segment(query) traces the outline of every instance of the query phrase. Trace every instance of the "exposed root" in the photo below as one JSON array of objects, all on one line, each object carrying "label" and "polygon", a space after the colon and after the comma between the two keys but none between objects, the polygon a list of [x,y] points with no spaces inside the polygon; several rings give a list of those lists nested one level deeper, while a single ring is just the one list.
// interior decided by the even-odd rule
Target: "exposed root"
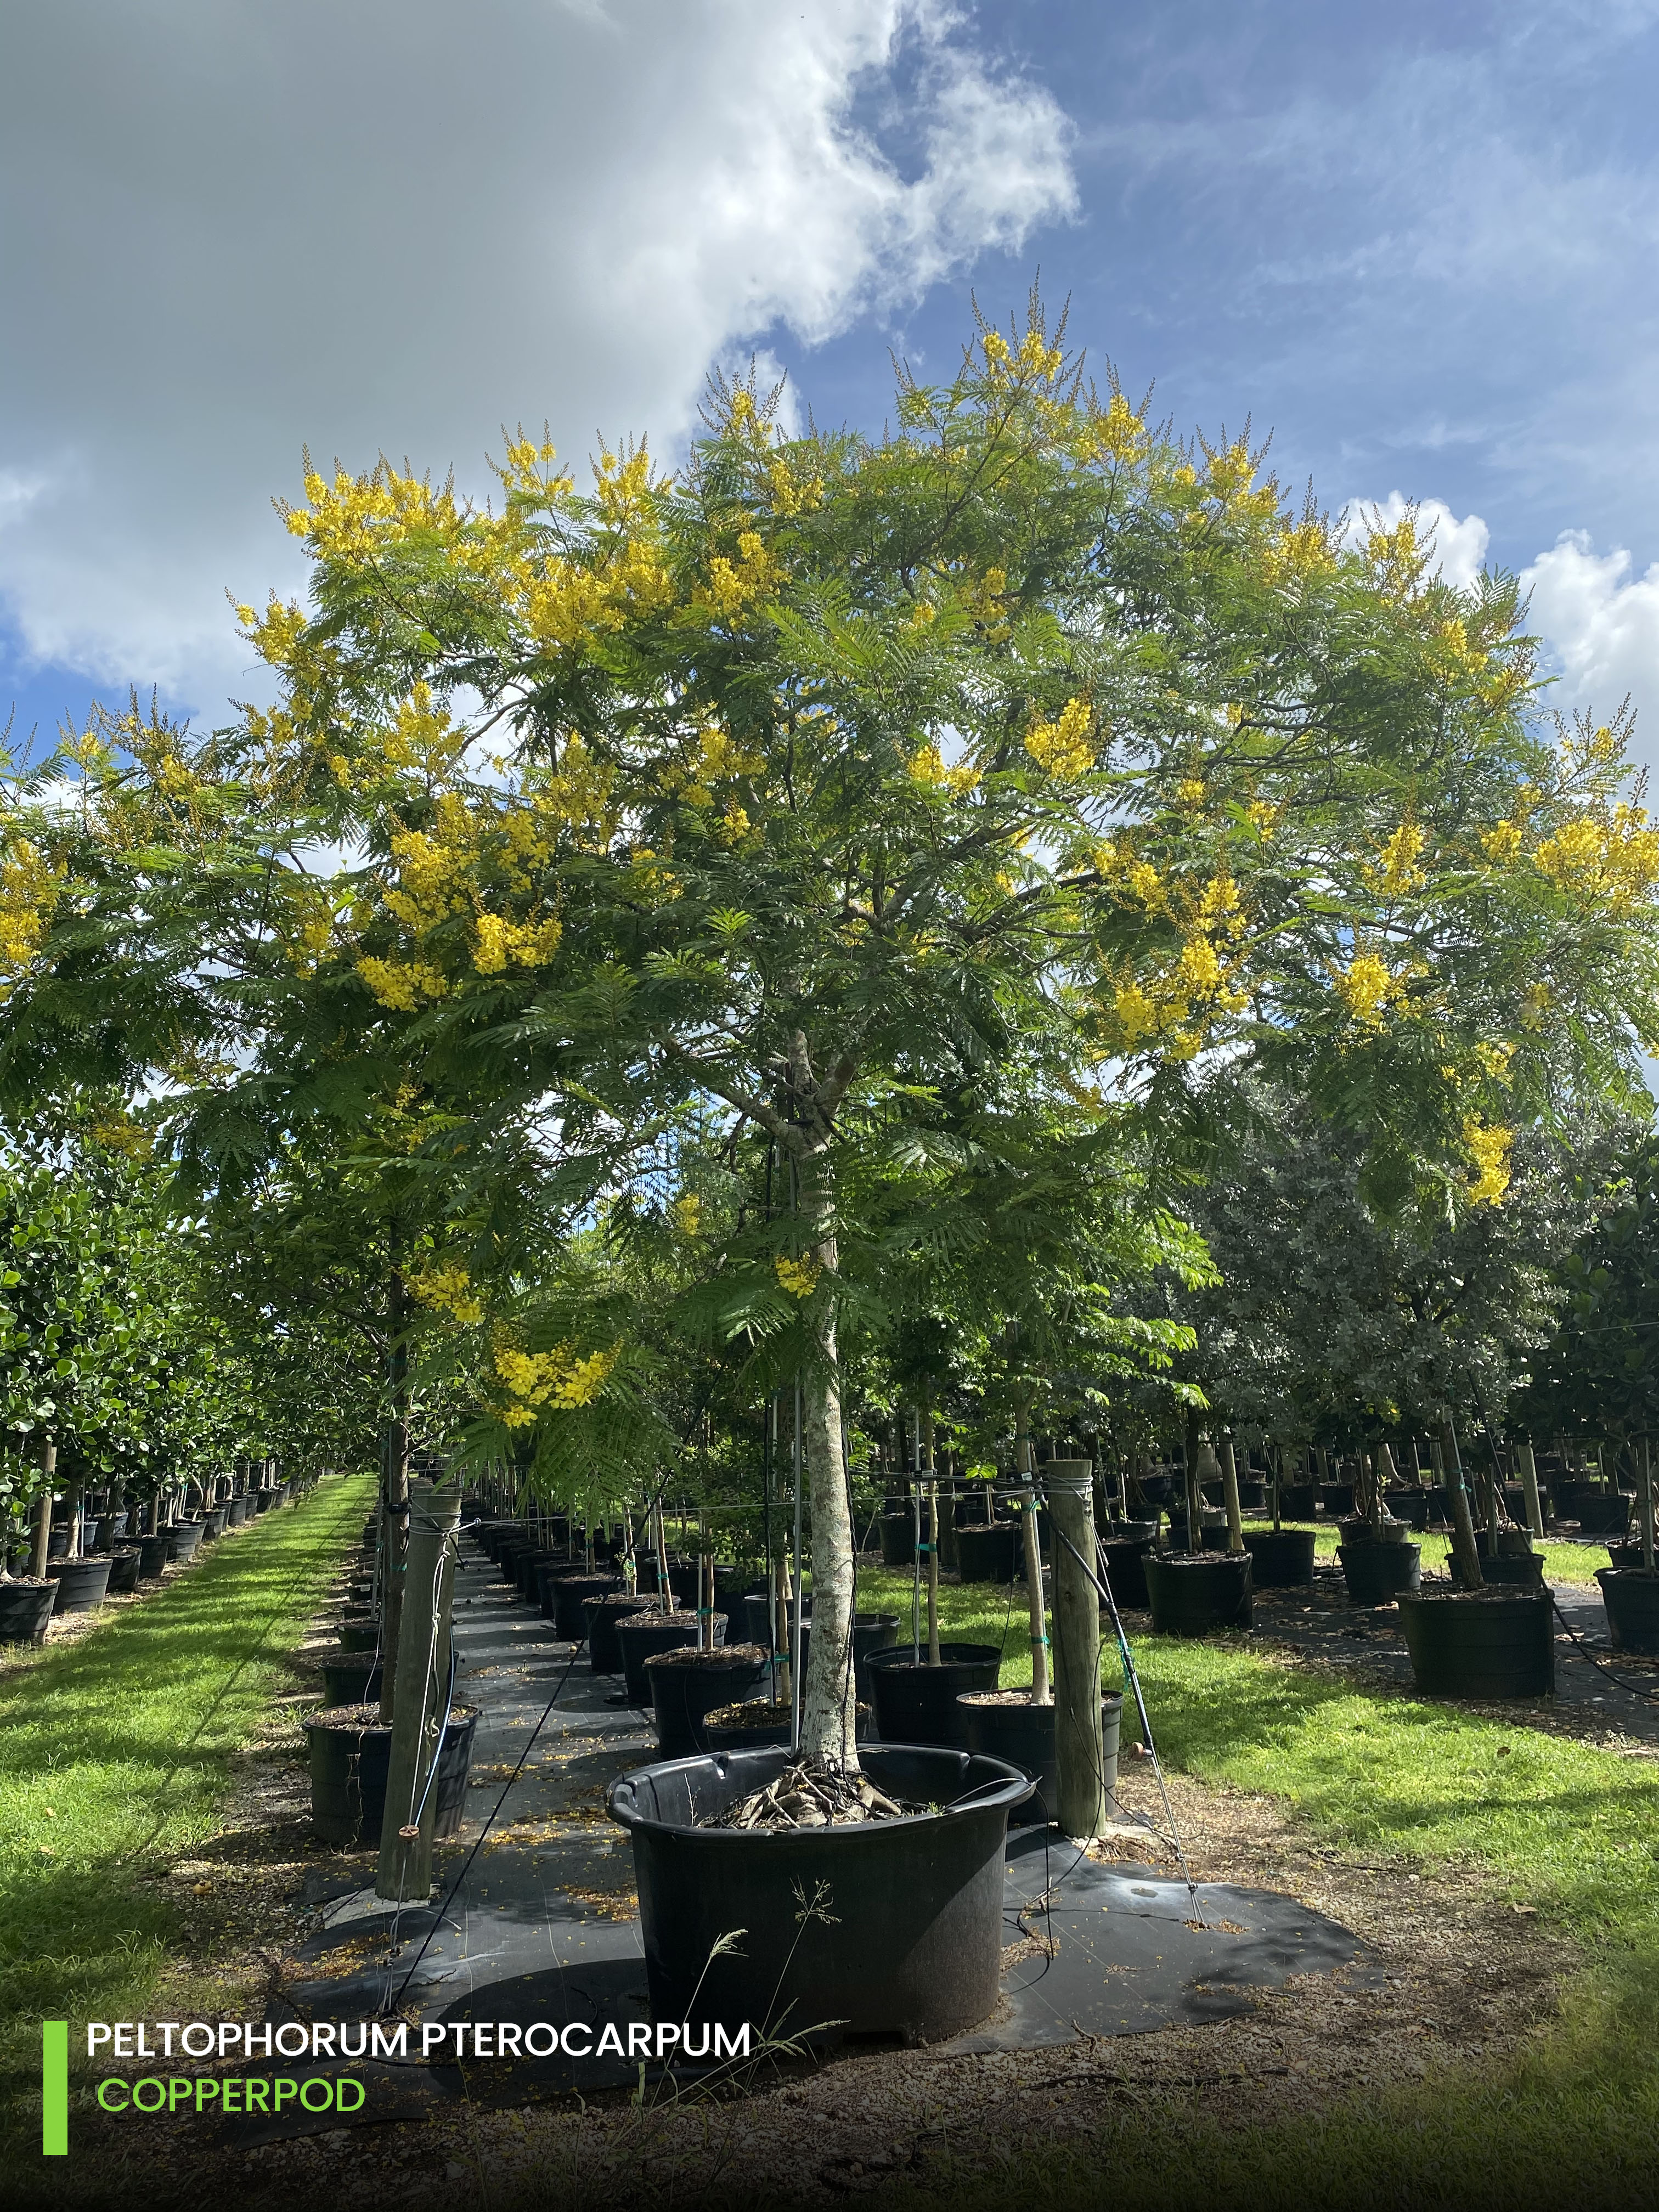
[{"label": "exposed root", "polygon": [[851,1825],[904,1816],[924,1808],[905,1806],[886,1796],[865,1777],[848,1777],[803,1760],[785,1769],[771,1784],[738,1801],[735,1805],[698,1823],[702,1826],[718,1828],[783,1830]]}]

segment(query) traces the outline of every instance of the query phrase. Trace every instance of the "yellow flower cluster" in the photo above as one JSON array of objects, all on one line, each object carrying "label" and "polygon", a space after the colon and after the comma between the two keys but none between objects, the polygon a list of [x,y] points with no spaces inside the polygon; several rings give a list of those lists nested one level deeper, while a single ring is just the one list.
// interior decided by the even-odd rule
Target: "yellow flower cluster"
[{"label": "yellow flower cluster", "polygon": [[1139,456],[1146,443],[1144,417],[1117,392],[1105,409],[1094,411],[1086,422],[1079,441],[1079,447],[1085,459],[1120,463],[1132,461]]},{"label": "yellow flower cluster", "polygon": [[410,1289],[419,1303],[432,1311],[446,1313],[463,1326],[474,1326],[483,1319],[483,1307],[472,1285],[468,1270],[457,1263],[434,1263],[423,1270],[409,1272],[406,1279]]},{"label": "yellow flower cluster", "polygon": [[92,1137],[103,1149],[114,1152],[129,1160],[148,1159],[154,1149],[154,1138],[149,1131],[124,1114],[111,1114],[99,1116],[92,1125]]},{"label": "yellow flower cluster", "polygon": [[1382,1031],[1386,1010],[1399,1000],[1405,989],[1405,977],[1395,975],[1378,954],[1366,951],[1357,955],[1347,968],[1334,976],[1334,988],[1357,1027],[1371,1034]]},{"label": "yellow flower cluster", "polygon": [[43,939],[64,888],[62,872],[48,862],[32,842],[18,839],[0,860],[0,971],[15,974],[26,967]]},{"label": "yellow flower cluster", "polygon": [[1420,887],[1425,879],[1425,872],[1419,864],[1426,840],[1423,829],[1407,817],[1382,848],[1379,866],[1373,872],[1376,885],[1389,896],[1403,896]]},{"label": "yellow flower cluster", "polygon": [[676,1199],[670,1206],[669,1212],[674,1228],[683,1237],[690,1239],[697,1234],[701,1224],[702,1202],[698,1194],[687,1192]]},{"label": "yellow flower cluster", "polygon": [[550,960],[561,940],[563,928],[556,917],[536,922],[516,923],[495,914],[481,914],[477,920],[473,966],[478,974],[501,974],[511,963],[531,969]]},{"label": "yellow flower cluster", "polygon": [[1628,914],[1651,899],[1659,884],[1659,830],[1650,826],[1645,808],[1621,803],[1607,819],[1583,815],[1538,845],[1532,855],[1534,866],[1559,891],[1617,914]]},{"label": "yellow flower cluster", "polygon": [[793,516],[812,510],[822,501],[824,488],[822,475],[815,474],[809,478],[797,476],[785,454],[780,453],[773,457],[767,470],[773,507],[782,515]]},{"label": "yellow flower cluster", "polygon": [[581,1357],[568,1341],[540,1354],[500,1347],[495,1354],[495,1371],[514,1397],[503,1417],[508,1427],[531,1425],[539,1407],[549,1405],[557,1409],[574,1410],[592,1404],[600,1395],[621,1358],[622,1344]]},{"label": "yellow flower cluster", "polygon": [[775,1259],[775,1272],[781,1287],[795,1298],[803,1300],[811,1295],[821,1273],[819,1264],[809,1258],[796,1259],[780,1254]]},{"label": "yellow flower cluster", "polygon": [[286,526],[319,556],[356,562],[371,558],[380,546],[422,530],[453,531],[463,520],[462,512],[447,484],[434,492],[428,480],[400,474],[383,459],[373,471],[356,477],[339,469],[331,483],[317,471],[308,469],[303,482],[309,507],[285,507]]},{"label": "yellow flower cluster", "polygon": [[435,1001],[446,996],[448,986],[441,972],[426,962],[393,963],[367,955],[356,963],[356,970],[380,1005],[397,1011],[414,1012],[425,1001]]},{"label": "yellow flower cluster", "polygon": [[1090,701],[1080,696],[1071,698],[1055,720],[1036,722],[1024,737],[1025,750],[1049,774],[1066,781],[1081,775],[1094,765],[1092,735],[1093,714]]},{"label": "yellow flower cluster", "polygon": [[969,762],[947,764],[938,744],[931,742],[918,748],[908,762],[908,772],[912,781],[927,788],[945,791],[954,797],[964,797],[978,787],[980,774]]},{"label": "yellow flower cluster", "polygon": [[981,343],[986,368],[992,376],[1000,379],[1013,372],[1030,381],[1050,381],[1060,374],[1064,360],[1063,349],[1048,344],[1042,331],[1034,324],[1029,325],[1017,355],[1004,337],[995,330],[986,331]]},{"label": "yellow flower cluster", "polygon": [[1510,1157],[1513,1143],[1513,1131],[1473,1117],[1464,1121],[1462,1133],[1477,1172],[1467,1193],[1472,1205],[1498,1205],[1504,1196],[1511,1182]]},{"label": "yellow flower cluster", "polygon": [[706,599],[722,619],[732,620],[747,607],[774,594],[783,574],[757,531],[741,532],[738,542],[738,559],[734,562],[720,554],[711,557]]}]

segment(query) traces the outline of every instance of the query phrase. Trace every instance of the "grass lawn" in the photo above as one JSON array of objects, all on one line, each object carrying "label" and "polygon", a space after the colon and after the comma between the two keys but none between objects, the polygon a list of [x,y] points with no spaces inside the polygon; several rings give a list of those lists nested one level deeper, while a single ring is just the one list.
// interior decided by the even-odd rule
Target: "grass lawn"
[{"label": "grass lawn", "polygon": [[[1200,1779],[1275,1796],[1328,1846],[1405,1870],[1448,1862],[1486,1872],[1509,1898],[1578,1940],[1585,1968],[1524,2063],[1514,2069],[1464,2071],[1419,2087],[1394,2089],[1280,2128],[1224,2129],[1193,2105],[1134,2103],[1106,2128],[1087,2162],[1036,2148],[990,2191],[963,2179],[951,2189],[954,2212],[1012,2204],[1266,2208],[1334,2205],[1622,2207],[1659,2201],[1659,1765],[1410,1698],[1381,1696],[1227,1645],[1146,1637],[1133,1648],[1163,1757]],[[1004,1682],[1030,1680],[1027,1620],[1003,1592],[974,1585],[940,1592],[944,1628],[957,1639],[1004,1643]],[[909,1615],[910,1577],[887,1571],[860,1577],[860,1604]]]},{"label": "grass lawn", "polygon": [[[72,2065],[79,2021],[155,2017],[161,1977],[178,1969],[176,1914],[149,1876],[213,1833],[232,1781],[234,1758],[263,1722],[282,1660],[300,1639],[374,1499],[372,1476],[329,1480],[297,1508],[270,1512],[244,1534],[228,1535],[167,1587],[108,1617],[82,1639],[16,1657],[0,1680],[0,2099],[31,2151],[37,2151],[41,2018],[70,2018]],[[176,1981],[163,2011],[182,2002]]]}]

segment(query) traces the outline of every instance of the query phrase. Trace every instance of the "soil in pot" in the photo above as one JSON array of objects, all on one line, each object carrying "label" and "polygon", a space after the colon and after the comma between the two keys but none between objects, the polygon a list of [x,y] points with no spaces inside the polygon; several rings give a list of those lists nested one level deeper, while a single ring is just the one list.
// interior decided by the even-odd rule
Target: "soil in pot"
[{"label": "soil in pot", "polygon": [[763,1680],[769,1657],[763,1646],[740,1644],[711,1650],[690,1645],[656,1650],[645,1657],[643,1668],[659,1747],[664,1758],[694,1756],[709,1750],[705,1718],[711,1711],[728,1707]]},{"label": "soil in pot", "polygon": [[94,1611],[106,1601],[112,1561],[107,1554],[98,1558],[87,1558],[48,1563],[47,1577],[56,1583],[55,1613],[64,1614]]},{"label": "soil in pot", "polygon": [[947,1642],[940,1646],[941,1664],[930,1666],[925,1653],[918,1665],[911,1645],[902,1644],[872,1653],[867,1662],[878,1735],[885,1744],[961,1747],[961,1729],[956,1699],[964,1692],[994,1689],[998,1683],[1001,1655],[1000,1647]]},{"label": "soil in pot", "polygon": [[[1018,1689],[963,1694],[957,1701],[969,1751],[999,1759],[1033,1775],[1036,1792],[1020,1816],[1047,1824],[1056,1819],[1059,1781],[1055,1741],[1056,1705],[1034,1706],[1026,1690]],[[1115,1797],[1123,1698],[1120,1692],[1106,1692],[1102,1698],[1103,1779],[1108,1814],[1116,1816]]]},{"label": "soil in pot", "polygon": [[[761,1697],[714,1710],[706,1717],[704,1724],[709,1752],[742,1750],[789,1745],[792,1735],[793,1717],[790,1700]],[[873,1708],[862,1701],[855,1708],[855,1741],[861,1745],[873,1736]]]},{"label": "soil in pot", "polygon": [[1425,1694],[1477,1698],[1540,1696],[1553,1693],[1554,1653],[1552,1602],[1548,1593],[1499,1589],[1469,1592],[1401,1593],[1397,1601],[1416,1687]]},{"label": "soil in pot", "polygon": [[957,1571],[963,1583],[1007,1584],[1022,1571],[1022,1542],[1019,1525],[1009,1521],[988,1524],[981,1522],[958,1526],[956,1534]]},{"label": "soil in pot", "polygon": [[1638,1565],[1599,1570],[1595,1578],[1602,1591],[1612,1645],[1617,1650],[1648,1655],[1659,1655],[1659,1572],[1647,1572]]},{"label": "soil in pot", "polygon": [[317,1654],[321,1662],[324,1702],[330,1707],[361,1705],[379,1697],[382,1686],[383,1662],[373,1649],[368,1651],[338,1650]]},{"label": "soil in pot", "polygon": [[53,1614],[59,1590],[56,1581],[26,1579],[0,1583],[0,1644],[41,1644],[45,1640],[47,1625]]},{"label": "soil in pot", "polygon": [[1115,1534],[1100,1544],[1105,1567],[1105,1577],[1115,1603],[1121,1608],[1145,1608],[1150,1602],[1146,1575],[1146,1561],[1154,1547],[1153,1534],[1128,1537]]},{"label": "soil in pot", "polygon": [[[649,1678],[645,1671],[647,1660],[653,1656],[696,1644],[699,1615],[692,1609],[681,1609],[668,1613],[654,1608],[626,1617],[617,1625],[617,1638],[629,1702],[640,1709],[649,1709],[653,1701]],[[715,1646],[723,1645],[727,1624],[724,1615],[717,1615],[713,1623]]]},{"label": "soil in pot", "polygon": [[118,1548],[112,1553],[108,1590],[110,1594],[128,1594],[137,1589],[142,1555],[138,1547],[135,1546]]},{"label": "soil in pot", "polygon": [[1388,1604],[1401,1592],[1418,1589],[1420,1583],[1420,1546],[1404,1538],[1380,1537],[1373,1531],[1363,1539],[1353,1533],[1353,1523],[1344,1523],[1344,1540],[1337,1548],[1350,1601],[1358,1606],[1374,1607]]},{"label": "soil in pot", "polygon": [[[360,1702],[314,1713],[303,1722],[308,1741],[313,1826],[324,1840],[343,1850],[376,1849],[380,1841],[392,1730],[379,1722],[377,1705]],[[453,1705],[434,1781],[434,1834],[440,1840],[454,1836],[464,1820],[478,1709]]]},{"label": "soil in pot", "polygon": [[584,1608],[588,1600],[619,1591],[619,1579],[610,1573],[584,1573],[558,1579],[550,1583],[555,1607],[555,1623],[558,1638],[572,1643],[580,1643],[587,1634]]},{"label": "soil in pot", "polygon": [[1243,1542],[1252,1563],[1252,1583],[1255,1588],[1279,1588],[1311,1584],[1314,1575],[1317,1537],[1314,1529],[1281,1528],[1278,1530],[1244,1531]]},{"label": "soil in pot", "polygon": [[1253,1587],[1249,1554],[1162,1554],[1148,1553],[1146,1569],[1154,1632],[1188,1637],[1251,1627],[1253,1624]]},{"label": "soil in pot", "polygon": [[[860,1761],[871,1785],[895,1804],[939,1805],[939,1814],[759,1832],[693,1825],[781,1778],[792,1759],[787,1747],[712,1755],[635,1771],[611,1785],[610,1811],[632,1833],[652,2012],[659,2020],[751,2023],[760,2030],[803,2034],[826,2022],[825,2041],[858,2034],[895,2034],[908,2042],[940,2041],[984,2020],[997,2004],[1003,1930],[1004,1850],[1009,1812],[1030,1794],[1030,1779],[1000,1762],[942,1749],[872,1747]],[[748,1934],[738,1948],[714,1954],[720,1937],[741,1926]],[[822,1900],[823,1911],[802,1915],[801,1899]]]},{"label": "soil in pot", "polygon": [[623,1670],[623,1655],[617,1632],[623,1621],[640,1613],[643,1607],[639,1595],[613,1589],[585,1601],[582,1609],[591,1667],[596,1674],[621,1675]]}]

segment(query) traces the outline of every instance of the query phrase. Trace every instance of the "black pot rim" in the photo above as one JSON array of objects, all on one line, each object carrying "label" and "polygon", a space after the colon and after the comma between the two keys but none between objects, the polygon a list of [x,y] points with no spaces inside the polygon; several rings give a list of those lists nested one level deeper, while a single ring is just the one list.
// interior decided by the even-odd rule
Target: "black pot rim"
[{"label": "black pot rim", "polygon": [[[955,1813],[976,1814],[1001,1808],[1010,1811],[1036,1792],[1036,1780],[1022,1770],[986,1753],[973,1756],[999,1771],[1002,1778],[994,1790],[988,1784],[965,1793],[970,1802],[945,1804],[938,1813],[929,1811],[876,1822],[856,1823],[840,1827],[787,1831],[769,1830],[706,1829],[646,1816],[633,1808],[632,1790],[635,1777],[704,1765],[708,1759],[744,1754],[721,1753],[659,1762],[618,1777],[607,1791],[606,1804],[611,1815],[623,1829],[671,1835],[714,1848],[821,1846],[827,1838],[836,1839],[833,1847],[860,1848],[860,1841],[947,1819]],[[937,1753],[945,1747],[937,1745],[883,1744],[861,1747],[860,1759],[879,1764],[881,1753],[904,1751]]]}]

